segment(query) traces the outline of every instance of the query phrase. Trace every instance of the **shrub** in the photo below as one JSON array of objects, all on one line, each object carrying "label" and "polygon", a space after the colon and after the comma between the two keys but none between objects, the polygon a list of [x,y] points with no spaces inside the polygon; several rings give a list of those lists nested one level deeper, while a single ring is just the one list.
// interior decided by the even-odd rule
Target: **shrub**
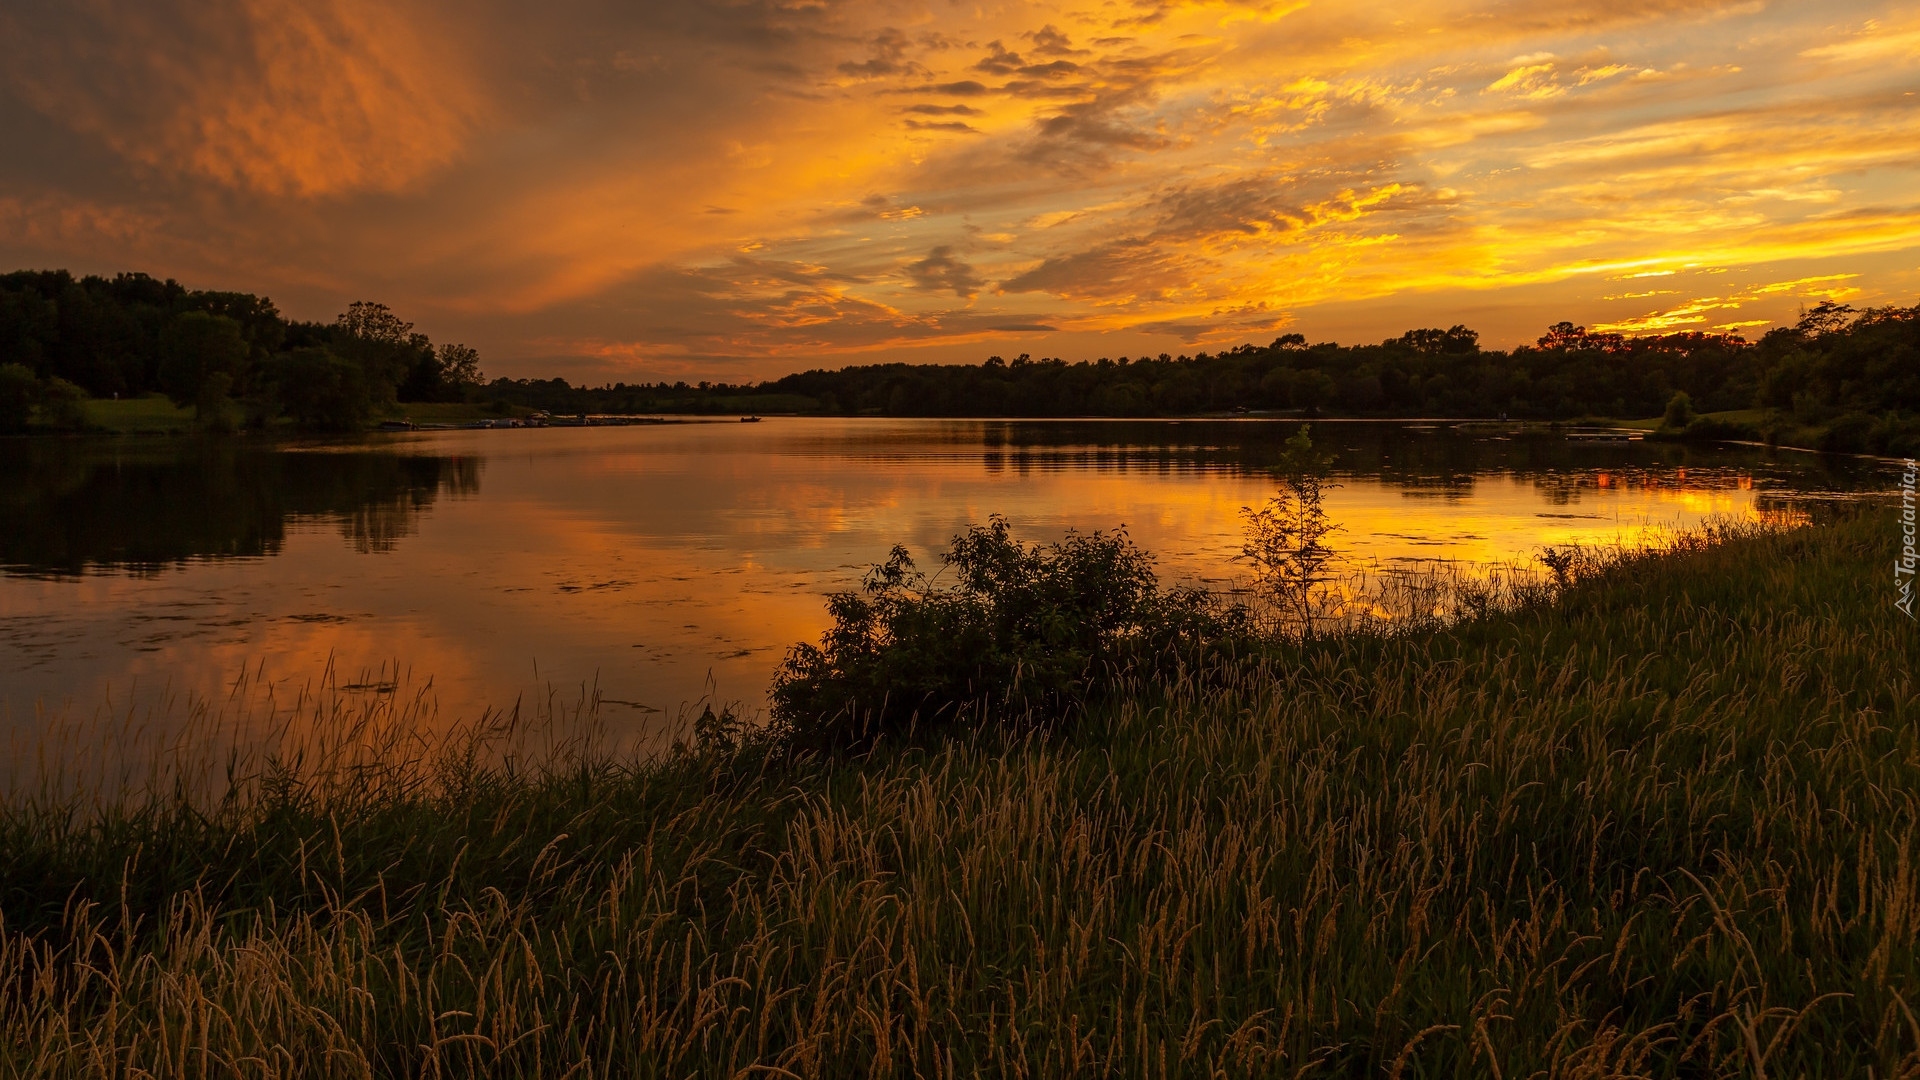
[{"label": "shrub", "polygon": [[372,401],[366,375],[361,365],[339,356],[324,348],[311,347],[296,350],[278,359],[271,372],[276,397],[285,411],[300,428],[311,430],[352,430],[364,425],[371,415]]},{"label": "shrub", "polygon": [[1816,448],[1822,451],[1838,453],[1863,453],[1867,451],[1869,437],[1875,425],[1874,418],[1863,413],[1854,412],[1845,414],[1832,421],[1825,432],[1818,439]]},{"label": "shrub", "polygon": [[1302,639],[1313,638],[1315,617],[1324,604],[1336,553],[1324,540],[1342,527],[1330,520],[1324,510],[1324,492],[1333,486],[1321,476],[1331,461],[1315,453],[1307,424],[1288,440],[1277,475],[1279,490],[1262,508],[1242,507],[1246,528],[1241,557],[1253,563],[1258,593],[1293,622],[1293,628]]},{"label": "shrub", "polygon": [[827,602],[832,624],[819,646],[800,644],[784,660],[771,689],[773,736],[793,749],[856,749],[919,728],[981,722],[988,715],[1042,722],[1067,717],[1103,679],[1125,673],[1138,660],[1183,640],[1213,640],[1233,631],[1243,617],[1195,589],[1160,590],[1149,558],[1123,533],[1070,534],[1057,544],[1029,545],[1012,537],[1007,520],[997,517],[956,537],[942,562],[957,578],[951,586],[939,586],[918,570],[906,549],[896,546],[887,562],[871,570],[860,591],[835,594]]},{"label": "shrub", "polygon": [[66,379],[55,376],[47,379],[40,391],[41,416],[50,427],[65,431],[82,431],[89,425],[85,405],[88,395],[82,387]]},{"label": "shrub", "polygon": [[1878,421],[1868,434],[1867,442],[1869,451],[1879,455],[1898,457],[1909,457],[1920,455],[1920,418],[1904,417],[1889,413]]},{"label": "shrub", "polygon": [[176,405],[196,408],[196,419],[204,426],[221,426],[228,393],[245,380],[249,359],[249,346],[238,323],[234,319],[191,310],[172,319],[160,336],[159,345],[161,357],[157,375],[161,386]]},{"label": "shrub", "polygon": [[39,392],[38,381],[30,368],[20,364],[10,363],[0,365],[0,432],[15,432],[25,429]]},{"label": "shrub", "polygon": [[1690,442],[1737,441],[1759,441],[1762,437],[1761,430],[1750,424],[1719,419],[1707,416],[1695,416],[1686,426],[1679,436],[1682,440]]},{"label": "shrub", "polygon": [[1690,396],[1683,391],[1673,394],[1666,408],[1662,424],[1663,429],[1678,430],[1686,428],[1695,417]]}]

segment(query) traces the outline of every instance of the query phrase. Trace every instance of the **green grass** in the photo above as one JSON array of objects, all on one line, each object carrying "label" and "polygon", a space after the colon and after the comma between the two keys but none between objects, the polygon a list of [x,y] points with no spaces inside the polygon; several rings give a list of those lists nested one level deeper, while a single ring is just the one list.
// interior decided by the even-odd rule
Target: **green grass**
[{"label": "green grass", "polygon": [[[1829,424],[1808,424],[1795,421],[1791,414],[1769,409],[1743,409],[1700,414],[1706,418],[1751,429],[1754,439],[1771,430],[1775,444],[1783,448],[1812,450],[1820,447],[1829,429]],[[1653,433],[1660,431],[1664,421],[1661,417],[1628,420],[1604,419],[1589,422]]]},{"label": "green grass", "polygon": [[178,408],[164,395],[150,395],[145,397],[122,399],[90,399],[85,404],[88,427],[117,434],[180,433],[193,430],[194,414],[192,408]]},{"label": "green grass", "polygon": [[[1757,428],[1762,427],[1768,422],[1772,414],[1768,409],[1744,409],[1698,414],[1727,423],[1750,425]],[[1654,417],[1647,419],[1613,420],[1605,421],[1612,426],[1629,429],[1648,431],[1658,430],[1664,422],[1664,417]]]},{"label": "green grass", "polygon": [[1542,604],[1428,633],[1327,639],[1236,664],[1171,671],[1121,691],[1060,734],[884,748],[861,760],[781,760],[696,752],[644,765],[567,749],[516,764],[346,731],[337,756],[250,784],[221,804],[12,797],[0,809],[0,1071],[7,1075],[1024,1076],[1897,1076],[1920,1070],[1920,636],[1891,603],[1896,522],[1883,511],[1832,525],[1624,559]]}]

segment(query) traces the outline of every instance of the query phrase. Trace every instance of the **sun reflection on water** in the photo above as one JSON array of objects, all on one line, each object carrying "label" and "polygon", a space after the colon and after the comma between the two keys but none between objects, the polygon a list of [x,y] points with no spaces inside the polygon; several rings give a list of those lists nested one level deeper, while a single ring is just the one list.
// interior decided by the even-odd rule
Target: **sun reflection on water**
[{"label": "sun reflection on water", "polygon": [[[428,689],[446,718],[600,692],[609,724],[656,728],[709,695],[757,707],[785,648],[822,630],[824,593],[851,586],[897,542],[930,567],[954,532],[999,513],[1030,539],[1121,528],[1158,557],[1161,577],[1230,589],[1242,584],[1241,511],[1271,494],[1270,465],[1295,424],[774,420],[760,425],[694,424],[619,429],[425,433],[296,453],[268,445],[203,454],[115,448],[68,459],[6,463],[30,478],[0,530],[0,723],[18,726],[39,713],[80,715],[224,693],[242,671],[290,696],[331,669],[346,686],[402,681]],[[1527,560],[1543,546],[1635,544],[1675,526],[1806,513],[1821,498],[1884,485],[1867,468],[1733,451],[1646,445],[1578,446],[1565,439],[1329,424],[1314,432],[1335,463],[1328,508],[1347,567],[1379,572],[1428,564],[1473,574]]]}]

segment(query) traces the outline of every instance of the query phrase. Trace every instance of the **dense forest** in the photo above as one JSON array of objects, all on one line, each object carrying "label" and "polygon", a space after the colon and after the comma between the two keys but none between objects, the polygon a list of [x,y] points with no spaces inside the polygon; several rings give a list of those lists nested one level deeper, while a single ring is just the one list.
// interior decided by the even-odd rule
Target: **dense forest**
[{"label": "dense forest", "polygon": [[[1412,330],[1376,345],[1311,344],[1299,333],[1214,354],[1069,361],[991,357],[981,365],[875,365],[810,371],[755,385],[665,384],[570,388],[563,380],[495,380],[487,393],[530,406],[557,411],[604,412],[743,411],[797,402],[823,413],[987,417],[1095,416],[1146,417],[1274,411],[1319,415],[1553,420],[1666,417],[1670,428],[1699,437],[1811,436],[1831,450],[1911,453],[1920,450],[1920,306],[1867,309],[1823,303],[1753,343],[1735,335],[1692,332],[1630,338],[1559,322],[1534,344],[1507,351],[1485,350],[1467,327]],[[1765,418],[1738,423],[1695,417],[1695,413],[1760,410]]]},{"label": "dense forest", "polygon": [[255,427],[283,417],[308,430],[350,430],[364,425],[385,406],[395,402],[465,400],[480,383],[477,351],[460,344],[437,346],[380,303],[356,302],[332,324],[286,321],[271,300],[246,293],[199,291],[137,273],[77,278],[65,271],[21,271],[0,276],[0,429],[22,427],[35,403],[54,426],[80,426],[79,400],[163,393],[181,406],[192,406],[207,427],[222,427],[238,421]]},{"label": "dense forest", "polygon": [[[352,429],[405,402],[466,401],[568,414],[784,411],[904,416],[1160,416],[1286,410],[1311,415],[1567,420],[1666,416],[1669,428],[1702,436],[1815,432],[1824,448],[1905,454],[1920,448],[1920,306],[1865,309],[1824,302],[1753,342],[1736,335],[1694,332],[1628,337],[1559,322],[1531,345],[1504,351],[1483,349],[1475,332],[1463,326],[1412,330],[1374,345],[1311,344],[1298,333],[1221,352],[1079,361],[992,357],[977,365],[873,365],[808,371],[757,384],[663,383],[575,387],[563,379],[482,381],[476,351],[461,345],[436,346],[380,303],[356,303],[332,323],[288,322],[266,298],[240,293],[195,291],[141,274],[76,278],[61,270],[0,275],[0,426],[22,424],[35,401],[44,419],[74,418],[83,398],[163,393],[213,419],[239,412],[251,426],[280,422],[311,429]],[[1762,420],[1730,425],[1694,413],[1763,410]]]}]

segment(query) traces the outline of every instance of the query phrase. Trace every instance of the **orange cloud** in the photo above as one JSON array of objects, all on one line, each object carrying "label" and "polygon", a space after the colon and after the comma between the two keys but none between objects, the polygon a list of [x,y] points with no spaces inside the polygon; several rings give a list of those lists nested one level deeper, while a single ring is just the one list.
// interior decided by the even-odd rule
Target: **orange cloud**
[{"label": "orange cloud", "polygon": [[27,100],[46,115],[100,138],[128,159],[162,173],[181,173],[265,195],[319,196],[366,190],[397,192],[456,159],[489,108],[472,73],[444,48],[445,33],[418,12],[372,0],[238,0],[206,5],[121,5],[95,1],[36,26],[8,19],[11,76]]},{"label": "orange cloud", "polygon": [[[1912,12],[1871,4],[1846,19],[1803,7],[1679,0],[1522,5],[1486,0],[1351,3],[1139,3],[1087,9],[1037,2],[988,8],[672,0],[622,9],[561,0],[538,14],[488,0],[453,11],[436,1],[220,0],[213,5],[86,0],[3,16],[13,114],[0,123],[18,162],[0,178],[0,255],[23,261],[211,275],[213,285],[265,289],[297,316],[324,317],[368,295],[396,305],[433,334],[481,342],[496,372],[760,374],[847,357],[973,358],[1000,336],[1044,334],[1116,356],[1295,327],[1349,327],[1364,304],[1368,337],[1469,310],[1494,345],[1529,339],[1561,317],[1592,325],[1728,325],[1779,316],[1795,298],[1752,288],[1843,273],[1866,301],[1911,276],[1920,241],[1920,109],[1915,108]],[[1671,304],[1612,282],[1648,274],[1679,275]],[[1739,275],[1739,289],[1687,279],[1712,267]]]}]

